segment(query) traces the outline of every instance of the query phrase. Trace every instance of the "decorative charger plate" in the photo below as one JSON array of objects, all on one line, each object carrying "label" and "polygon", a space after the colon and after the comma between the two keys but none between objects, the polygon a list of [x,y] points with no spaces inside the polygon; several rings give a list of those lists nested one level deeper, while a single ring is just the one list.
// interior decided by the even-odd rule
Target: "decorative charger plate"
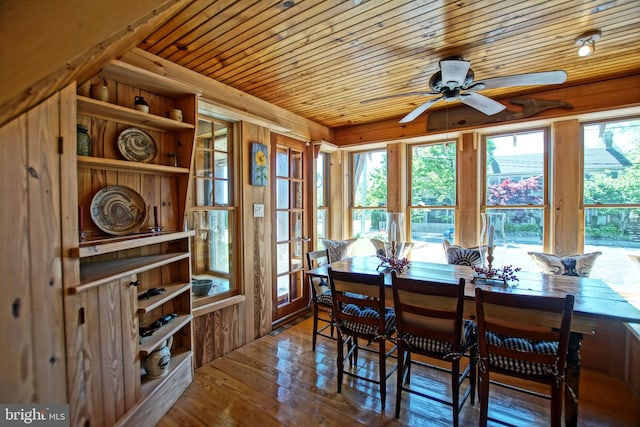
[{"label": "decorative charger plate", "polygon": [[97,192],[93,198],[91,204],[91,217],[99,229],[107,233],[115,235],[124,235],[131,234],[142,226],[146,220],[147,212],[144,200],[138,193],[129,187],[121,186],[106,186]]},{"label": "decorative charger plate", "polygon": [[131,127],[133,128],[128,128],[121,132],[118,138],[118,148],[121,153],[127,160],[139,162],[149,162],[153,160],[157,153],[157,147],[155,142],[149,134],[140,129]]}]

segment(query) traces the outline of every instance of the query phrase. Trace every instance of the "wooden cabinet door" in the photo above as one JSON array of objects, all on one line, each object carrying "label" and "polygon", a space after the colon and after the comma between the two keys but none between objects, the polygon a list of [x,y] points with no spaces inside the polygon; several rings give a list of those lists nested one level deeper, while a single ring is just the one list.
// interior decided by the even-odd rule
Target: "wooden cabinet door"
[{"label": "wooden cabinet door", "polygon": [[88,421],[91,426],[113,426],[140,398],[140,362],[138,352],[138,334],[137,297],[136,288],[130,284],[137,279],[135,275],[113,281],[69,297],[68,301],[74,312],[71,324],[75,326],[72,336],[76,337],[70,367],[76,374],[70,400],[72,425],[80,425]]}]

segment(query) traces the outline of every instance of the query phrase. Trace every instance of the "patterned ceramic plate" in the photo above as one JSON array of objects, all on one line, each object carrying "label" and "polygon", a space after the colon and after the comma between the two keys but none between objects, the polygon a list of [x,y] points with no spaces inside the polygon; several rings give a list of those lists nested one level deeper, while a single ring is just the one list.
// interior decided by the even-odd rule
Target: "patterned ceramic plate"
[{"label": "patterned ceramic plate", "polygon": [[104,232],[115,235],[124,235],[131,234],[142,226],[146,220],[147,213],[145,203],[142,197],[135,191],[129,187],[121,186],[106,186],[97,192],[93,198],[91,204],[91,217],[97,226]]},{"label": "patterned ceramic plate", "polygon": [[121,132],[118,138],[118,147],[120,152],[127,160],[139,162],[149,162],[153,160],[157,153],[156,143],[151,136],[142,130],[137,128],[128,128]]}]

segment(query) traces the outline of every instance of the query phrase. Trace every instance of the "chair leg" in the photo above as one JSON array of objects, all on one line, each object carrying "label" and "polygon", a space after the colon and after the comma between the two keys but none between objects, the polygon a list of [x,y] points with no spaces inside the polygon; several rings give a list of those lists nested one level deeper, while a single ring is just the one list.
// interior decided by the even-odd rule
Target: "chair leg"
[{"label": "chair leg", "polygon": [[402,389],[403,391],[404,373],[405,369],[404,364],[405,355],[404,354],[404,347],[400,341],[397,347],[397,361],[398,359],[397,373],[396,401],[395,419],[400,417],[401,401]]},{"label": "chair leg", "polygon": [[316,302],[312,302],[313,308],[313,323],[312,344],[312,350],[315,351],[316,347],[317,338],[318,332],[318,306]]},{"label": "chair leg", "polygon": [[453,425],[454,427],[458,427],[458,419],[459,409],[460,401],[459,403],[460,380],[460,360],[459,358],[452,361],[451,376],[452,403]]},{"label": "chair leg", "polygon": [[379,369],[380,379],[379,377],[380,385],[381,405],[381,409],[384,413],[386,404],[386,355],[385,340],[381,340],[379,343]]},{"label": "chair leg", "polygon": [[471,364],[471,368],[469,373],[470,377],[470,388],[471,386],[470,396],[472,407],[475,403],[476,392],[477,382],[477,351],[476,346],[473,346],[470,351],[470,359],[469,363]]},{"label": "chair leg", "polygon": [[487,367],[485,367],[484,372],[481,369],[479,379],[479,386],[480,414],[479,427],[486,427],[488,420],[488,411],[489,389],[489,372]]},{"label": "chair leg", "polygon": [[562,389],[563,386],[557,387],[555,385],[551,387],[551,427],[561,427],[562,409],[563,405],[562,402],[563,398]]},{"label": "chair leg", "polygon": [[342,334],[338,331],[337,338],[337,367],[338,371],[337,386],[337,392],[341,394],[341,388],[343,379],[344,361],[344,343]]}]

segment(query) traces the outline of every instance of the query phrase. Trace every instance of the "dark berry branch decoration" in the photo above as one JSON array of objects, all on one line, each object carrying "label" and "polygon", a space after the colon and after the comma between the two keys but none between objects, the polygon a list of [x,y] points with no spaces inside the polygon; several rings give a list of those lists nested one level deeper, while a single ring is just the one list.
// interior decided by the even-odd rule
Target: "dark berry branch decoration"
[{"label": "dark berry branch decoration", "polygon": [[399,273],[406,271],[410,267],[410,263],[407,258],[403,258],[387,257],[382,255],[378,255],[378,258],[382,261],[378,268],[383,267],[389,267],[393,270],[395,270]]},{"label": "dark berry branch decoration", "polygon": [[490,268],[485,268],[481,266],[472,266],[472,268],[475,272],[479,278],[492,279],[504,281],[505,283],[509,281],[520,281],[516,275],[517,272],[521,271],[520,267],[513,268],[512,265],[506,265],[501,269]]}]

